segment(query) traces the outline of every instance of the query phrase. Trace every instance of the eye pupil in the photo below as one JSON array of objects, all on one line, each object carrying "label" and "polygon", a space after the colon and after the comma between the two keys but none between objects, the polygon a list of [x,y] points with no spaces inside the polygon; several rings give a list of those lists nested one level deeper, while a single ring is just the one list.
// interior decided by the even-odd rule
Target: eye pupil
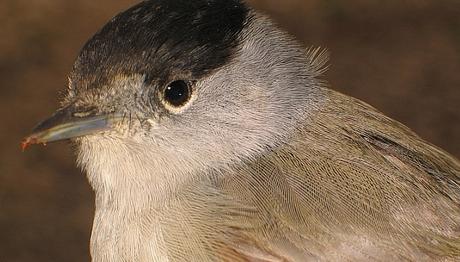
[{"label": "eye pupil", "polygon": [[171,105],[177,107],[184,105],[190,99],[190,95],[191,91],[188,83],[182,80],[178,80],[171,83],[167,86],[164,92],[164,100]]}]

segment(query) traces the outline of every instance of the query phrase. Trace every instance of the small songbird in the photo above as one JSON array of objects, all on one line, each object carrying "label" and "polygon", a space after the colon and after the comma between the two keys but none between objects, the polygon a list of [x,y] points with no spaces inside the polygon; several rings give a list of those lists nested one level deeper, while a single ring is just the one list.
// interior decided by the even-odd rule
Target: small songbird
[{"label": "small songbird", "polygon": [[116,16],[88,41],[77,58],[70,76],[69,88],[60,110],[39,125],[22,145],[71,139],[78,145],[78,165],[85,170],[96,197],[96,208],[91,240],[91,257],[95,261],[460,261],[460,162],[451,155],[421,139],[405,126],[387,117],[366,103],[327,88],[321,76],[327,66],[327,54],[320,49],[306,49],[267,18],[239,0],[153,0],[142,2]]}]

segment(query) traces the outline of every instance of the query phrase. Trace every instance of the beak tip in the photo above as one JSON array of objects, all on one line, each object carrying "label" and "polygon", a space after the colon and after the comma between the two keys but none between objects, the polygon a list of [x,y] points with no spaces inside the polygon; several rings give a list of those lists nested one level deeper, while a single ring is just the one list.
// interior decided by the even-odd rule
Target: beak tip
[{"label": "beak tip", "polygon": [[39,144],[40,142],[38,138],[36,136],[32,135],[23,139],[23,140],[20,144],[20,146],[23,152],[31,145],[35,144]]},{"label": "beak tip", "polygon": [[35,144],[36,141],[34,141],[35,139],[30,136],[25,138],[24,138],[20,145],[21,148],[23,152],[27,149],[30,145]]}]

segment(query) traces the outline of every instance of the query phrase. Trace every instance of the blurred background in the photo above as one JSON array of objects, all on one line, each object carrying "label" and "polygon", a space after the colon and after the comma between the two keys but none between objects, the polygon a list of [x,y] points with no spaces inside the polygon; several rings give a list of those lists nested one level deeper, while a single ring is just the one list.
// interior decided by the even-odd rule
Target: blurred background
[{"label": "blurred background", "polygon": [[[79,50],[88,38],[116,13],[138,2],[133,0],[77,0],[73,1],[51,0],[0,0],[0,110],[2,119],[0,129],[0,261],[86,261],[90,260],[88,246],[93,214],[93,194],[84,175],[74,165],[74,152],[66,142],[50,144],[46,148],[35,146],[22,153],[18,144],[35,124],[49,115],[57,108],[60,95],[67,85],[67,75]],[[326,46],[331,52],[331,67],[326,76],[332,88],[363,100],[410,127],[425,139],[460,157],[460,0],[394,0],[388,1],[362,0],[249,0],[253,6],[264,11],[307,46]]]}]

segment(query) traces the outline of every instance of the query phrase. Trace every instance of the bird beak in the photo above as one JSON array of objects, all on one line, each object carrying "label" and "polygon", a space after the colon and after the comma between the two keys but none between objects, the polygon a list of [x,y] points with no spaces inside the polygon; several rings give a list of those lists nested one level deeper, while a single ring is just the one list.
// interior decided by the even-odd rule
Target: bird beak
[{"label": "bird beak", "polygon": [[24,151],[30,144],[44,144],[55,141],[64,140],[72,138],[80,137],[104,131],[111,129],[116,122],[120,121],[121,117],[114,114],[100,115],[96,115],[87,110],[79,109],[73,105],[70,105],[58,111],[49,118],[41,122],[33,129],[32,134],[24,139],[21,145]]}]

